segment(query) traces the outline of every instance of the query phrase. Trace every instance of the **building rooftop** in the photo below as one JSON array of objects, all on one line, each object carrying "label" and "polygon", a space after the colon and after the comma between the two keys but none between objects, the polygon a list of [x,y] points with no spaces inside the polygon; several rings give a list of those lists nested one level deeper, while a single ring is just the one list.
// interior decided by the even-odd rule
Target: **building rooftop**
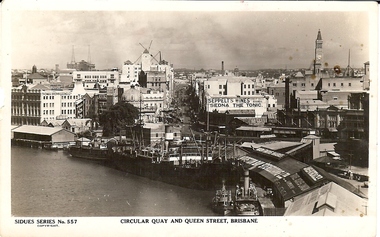
[{"label": "building rooftop", "polygon": [[357,216],[366,215],[367,200],[361,198],[342,187],[337,184],[331,182],[319,188],[305,194],[299,197],[295,198],[294,202],[290,204],[285,212],[284,216]]},{"label": "building rooftop", "polygon": [[281,141],[276,141],[274,142],[258,144],[266,148],[273,150],[279,150],[287,148],[289,148],[301,145],[303,144],[300,142]]},{"label": "building rooftop", "polygon": [[268,127],[259,127],[245,126],[241,126],[238,128],[235,129],[237,130],[252,131],[271,131],[272,129]]},{"label": "building rooftop", "polygon": [[23,125],[19,127],[14,129],[13,132],[21,133],[25,133],[43,135],[52,135],[64,129],[60,127],[55,127],[37,126],[27,125]]}]

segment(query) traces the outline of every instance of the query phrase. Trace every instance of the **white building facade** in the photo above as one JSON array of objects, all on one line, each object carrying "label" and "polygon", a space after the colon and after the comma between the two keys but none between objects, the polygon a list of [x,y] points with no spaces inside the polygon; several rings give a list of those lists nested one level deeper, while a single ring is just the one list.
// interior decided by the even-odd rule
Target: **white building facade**
[{"label": "white building facade", "polygon": [[119,72],[117,71],[75,71],[71,74],[73,75],[73,80],[81,79],[84,87],[86,89],[92,89],[98,87],[103,88],[111,86],[117,86],[119,83],[120,79]]}]

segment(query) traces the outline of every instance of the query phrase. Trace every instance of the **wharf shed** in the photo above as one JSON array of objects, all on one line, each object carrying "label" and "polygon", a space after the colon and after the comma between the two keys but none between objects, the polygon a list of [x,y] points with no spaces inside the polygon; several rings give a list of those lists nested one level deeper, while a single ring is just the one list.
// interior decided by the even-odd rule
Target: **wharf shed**
[{"label": "wharf shed", "polygon": [[312,191],[299,196],[291,203],[285,212],[284,216],[358,216],[367,215],[366,206],[367,208],[367,200],[360,197],[347,190],[334,182],[331,182],[319,188]]},{"label": "wharf shed", "polygon": [[247,151],[246,155],[242,155],[238,159],[243,168],[250,171],[250,175],[255,182],[266,190],[271,192],[275,206],[281,208],[286,207],[292,198],[319,187],[329,181],[326,177],[309,165],[292,158],[285,154],[266,148],[261,147],[260,144],[256,144],[250,149],[246,147],[239,150]]},{"label": "wharf shed", "polygon": [[71,142],[75,141],[75,134],[60,127],[50,127],[40,126],[24,125],[13,129],[13,139],[14,143],[22,145],[27,145],[41,147],[48,147],[53,145],[62,146],[68,145],[70,141]]}]

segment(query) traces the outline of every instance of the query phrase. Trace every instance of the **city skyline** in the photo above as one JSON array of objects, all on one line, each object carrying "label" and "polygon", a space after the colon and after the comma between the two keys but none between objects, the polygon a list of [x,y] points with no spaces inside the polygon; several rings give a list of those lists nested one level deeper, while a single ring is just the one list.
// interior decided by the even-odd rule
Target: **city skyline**
[{"label": "city skyline", "polygon": [[189,12],[163,11],[17,11],[11,18],[12,69],[21,69],[30,68],[35,65],[39,68],[54,68],[55,64],[59,64],[61,68],[66,68],[66,64],[72,60],[72,47],[75,46],[75,61],[88,60],[89,45],[91,50],[91,62],[95,64],[97,70],[116,67],[120,68],[125,60],[136,61],[145,49],[140,44],[148,49],[151,42],[150,54],[157,55],[161,50],[163,59],[174,64],[174,68],[203,69],[220,69],[223,60],[226,69],[238,68],[242,70],[273,68],[309,68],[314,58],[315,41],[319,30],[321,30],[323,42],[323,60],[330,68],[338,65],[344,68],[348,66],[348,55],[350,50],[350,67],[361,68],[365,62],[369,60],[369,17],[367,12],[259,12],[252,11],[230,12],[193,11]]}]

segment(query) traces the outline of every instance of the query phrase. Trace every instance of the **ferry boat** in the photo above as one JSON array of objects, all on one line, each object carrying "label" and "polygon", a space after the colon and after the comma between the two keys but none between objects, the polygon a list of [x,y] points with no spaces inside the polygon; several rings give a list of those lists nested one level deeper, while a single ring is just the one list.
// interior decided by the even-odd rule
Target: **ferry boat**
[{"label": "ferry boat", "polygon": [[257,191],[252,181],[250,180],[249,175],[249,171],[244,171],[244,184],[240,188],[238,184],[236,188],[235,199],[235,204],[234,211],[235,209],[235,214],[239,216],[261,216],[263,215],[263,211],[257,195]]},{"label": "ferry boat", "polygon": [[232,191],[226,189],[224,181],[221,189],[216,190],[216,192],[215,196],[212,200],[212,207],[213,211],[217,213],[225,216],[230,215],[233,213],[234,209],[234,202],[232,198]]}]

